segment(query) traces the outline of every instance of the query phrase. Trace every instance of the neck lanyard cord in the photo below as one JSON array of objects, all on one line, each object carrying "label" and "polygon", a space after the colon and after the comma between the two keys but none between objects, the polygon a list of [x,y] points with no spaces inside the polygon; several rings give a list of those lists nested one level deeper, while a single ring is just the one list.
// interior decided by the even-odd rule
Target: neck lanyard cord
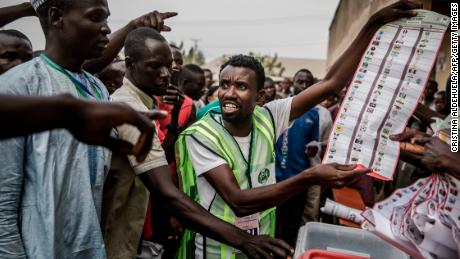
[{"label": "neck lanyard cord", "polygon": [[[253,150],[254,134],[255,134],[254,129],[254,123],[252,126],[251,133],[251,137],[249,151],[247,163],[246,178],[247,176],[249,188],[253,188],[251,176],[252,164]],[[221,117],[220,115],[220,123],[225,129],[225,127],[222,115]],[[241,149],[238,144],[238,148],[239,147],[241,151]],[[236,140],[235,141],[236,143]],[[242,155],[242,152],[241,153]]]},{"label": "neck lanyard cord", "polygon": [[99,100],[103,100],[102,99],[99,87],[96,83],[91,80],[85,72],[83,72],[83,74],[87,80],[91,85],[94,91],[95,95],[87,88],[87,86],[73,76],[65,69],[51,60],[45,55],[43,54],[39,57],[43,60],[49,65],[56,70],[64,74],[74,85],[77,90],[83,97],[87,97],[91,96]]}]

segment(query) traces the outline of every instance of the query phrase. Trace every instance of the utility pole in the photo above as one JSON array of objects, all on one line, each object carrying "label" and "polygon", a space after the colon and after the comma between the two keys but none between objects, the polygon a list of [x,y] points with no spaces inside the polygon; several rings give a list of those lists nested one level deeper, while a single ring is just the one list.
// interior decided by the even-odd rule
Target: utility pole
[{"label": "utility pole", "polygon": [[190,40],[194,43],[193,46],[193,51],[192,62],[195,63],[196,63],[196,59],[198,51],[198,42],[202,40],[200,39],[198,39],[194,38],[196,39],[192,39]]}]

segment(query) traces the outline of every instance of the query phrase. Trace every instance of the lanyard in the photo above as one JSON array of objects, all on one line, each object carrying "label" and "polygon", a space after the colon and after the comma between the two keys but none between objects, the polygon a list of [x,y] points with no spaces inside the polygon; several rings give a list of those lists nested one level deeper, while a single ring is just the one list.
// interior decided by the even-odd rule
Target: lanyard
[{"label": "lanyard", "polygon": [[62,73],[72,82],[79,93],[82,97],[89,98],[89,96],[91,96],[96,99],[98,100],[102,100],[102,99],[99,87],[93,80],[92,81],[84,71],[83,74],[88,82],[89,82],[95,94],[95,96],[87,87],[87,86],[73,76],[65,69],[48,58],[46,55],[42,54],[40,57],[44,61],[53,68],[58,71]]},{"label": "lanyard", "polygon": [[[253,188],[252,179],[251,177],[253,154],[254,143],[253,143],[255,140],[254,136],[255,132],[254,130],[254,126],[253,124],[251,131],[251,137],[249,151],[247,163],[247,169],[245,173],[248,181],[249,188]],[[220,123],[225,130],[227,130],[228,133],[233,139],[237,145],[237,146],[240,150],[240,152],[244,159],[243,151],[242,153],[240,146],[236,140],[225,127],[224,124],[222,116],[220,116]]]},{"label": "lanyard", "polygon": [[[252,180],[251,175],[252,167],[253,153],[253,149],[254,145],[253,141],[255,141],[254,134],[255,134],[254,130],[251,130],[251,138],[249,150],[248,161],[248,167],[246,172],[246,176],[248,180],[249,188],[253,188]],[[253,126],[254,128],[254,125]]]}]

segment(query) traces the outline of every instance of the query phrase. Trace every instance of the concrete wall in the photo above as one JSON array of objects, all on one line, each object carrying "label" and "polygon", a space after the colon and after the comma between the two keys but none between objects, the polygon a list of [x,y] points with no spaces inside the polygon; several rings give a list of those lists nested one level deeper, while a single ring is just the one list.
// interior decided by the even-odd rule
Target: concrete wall
[{"label": "concrete wall", "polygon": [[[360,30],[368,20],[370,16],[382,8],[397,1],[398,0],[341,0],[338,6],[333,20],[329,29],[329,36],[327,68],[330,68],[334,61],[338,59],[343,52],[354,39]],[[432,76],[438,83],[440,89],[444,89],[448,77],[450,73],[450,32],[448,31],[441,47],[435,67],[433,69]],[[445,15],[450,16],[450,2],[431,0],[422,0],[423,8],[437,12]]]}]

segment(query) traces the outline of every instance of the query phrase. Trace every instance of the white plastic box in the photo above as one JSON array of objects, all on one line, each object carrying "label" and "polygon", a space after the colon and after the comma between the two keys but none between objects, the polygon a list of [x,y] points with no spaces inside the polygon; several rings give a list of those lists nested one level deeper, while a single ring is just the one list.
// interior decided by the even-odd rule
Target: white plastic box
[{"label": "white plastic box", "polygon": [[374,259],[409,259],[410,257],[405,253],[382,240],[376,236],[366,231],[360,229],[315,222],[310,222],[299,229],[298,237],[295,252],[294,258],[298,258],[306,251],[310,249],[319,249],[359,256],[368,257]]}]

